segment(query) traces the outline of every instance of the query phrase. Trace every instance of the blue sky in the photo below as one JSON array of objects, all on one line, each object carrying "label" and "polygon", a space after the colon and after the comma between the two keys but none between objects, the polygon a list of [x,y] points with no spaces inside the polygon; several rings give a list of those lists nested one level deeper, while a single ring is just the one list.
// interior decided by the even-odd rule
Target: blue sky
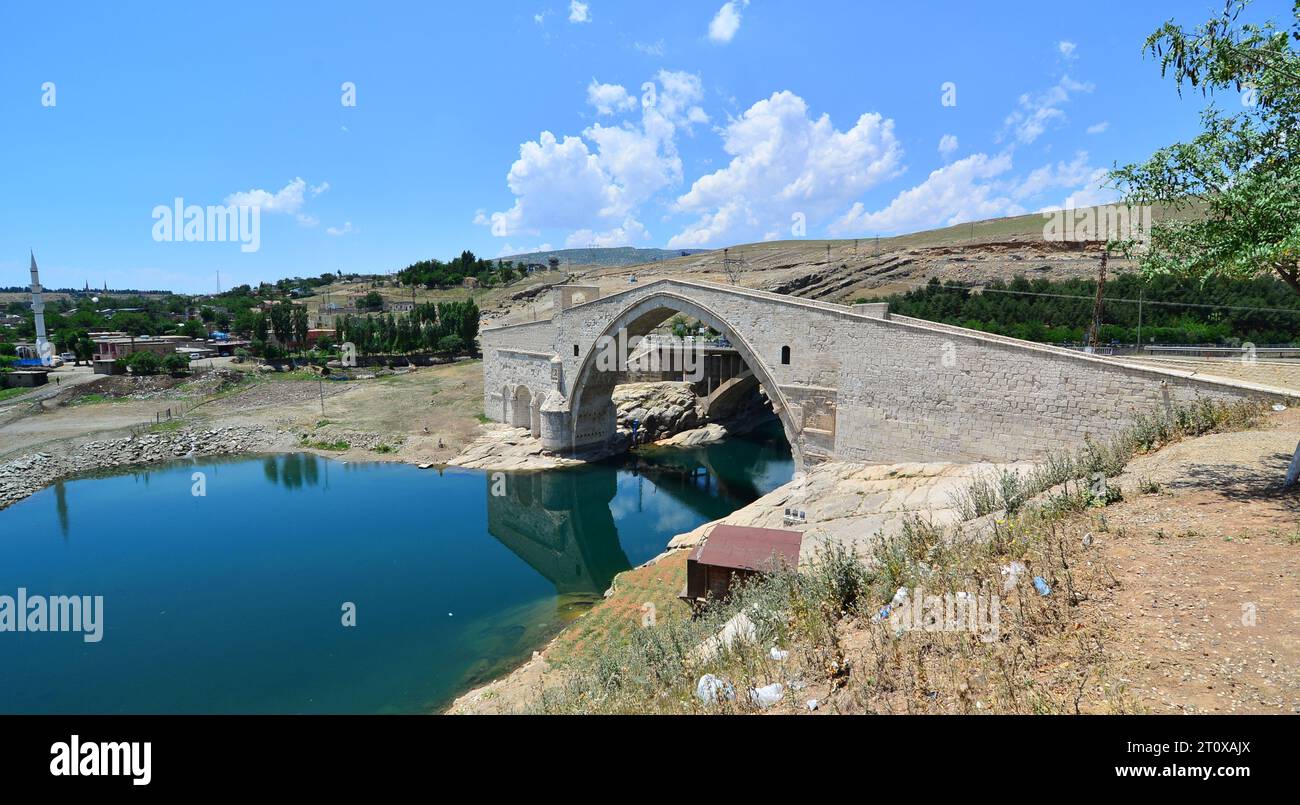
[{"label": "blue sky", "polygon": [[[1110,198],[1098,187],[1099,171],[1195,132],[1200,95],[1180,99],[1139,45],[1165,18],[1196,25],[1222,7],[1218,0],[1069,3],[861,2],[540,0],[496,3],[284,3],[167,4],[9,3],[0,8],[0,109],[0,285],[25,283],[28,248],[35,249],[45,284],[209,290],[238,283],[334,271],[393,271],[421,258],[448,258],[466,248],[490,257],[537,248],[597,245],[712,247],[772,238],[869,237]],[[257,203],[261,210],[260,249],[246,254],[234,243],[156,242],[153,210],[178,198],[189,204]],[[1255,3],[1248,17],[1287,19],[1290,0]],[[355,106],[344,106],[344,82],[355,86]],[[945,105],[945,83],[955,84],[955,105]]]}]

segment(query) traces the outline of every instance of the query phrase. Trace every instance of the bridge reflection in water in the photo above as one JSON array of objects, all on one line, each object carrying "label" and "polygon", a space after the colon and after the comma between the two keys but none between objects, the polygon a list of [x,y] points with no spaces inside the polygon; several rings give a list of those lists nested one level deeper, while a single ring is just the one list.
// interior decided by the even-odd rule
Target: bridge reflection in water
[{"label": "bridge reflection in water", "polygon": [[[631,566],[619,542],[617,529],[610,506],[617,489],[615,474],[574,471],[523,472],[508,474],[503,481],[494,481],[494,473],[487,474],[488,514],[489,532],[555,586],[558,594],[603,593],[616,574]],[[493,495],[494,485],[505,487],[504,494]]]},{"label": "bridge reflection in water", "polygon": [[[778,425],[747,436],[696,448],[645,448],[604,462],[560,470],[485,474],[488,530],[499,541],[551,583],[560,595],[600,596],[609,587],[615,575],[659,553],[671,537],[736,510],[790,479],[794,462]],[[644,511],[653,508],[661,514],[660,518],[616,518],[616,512]],[[662,530],[670,517],[676,530]],[[637,523],[645,533],[633,532],[631,523]]]}]

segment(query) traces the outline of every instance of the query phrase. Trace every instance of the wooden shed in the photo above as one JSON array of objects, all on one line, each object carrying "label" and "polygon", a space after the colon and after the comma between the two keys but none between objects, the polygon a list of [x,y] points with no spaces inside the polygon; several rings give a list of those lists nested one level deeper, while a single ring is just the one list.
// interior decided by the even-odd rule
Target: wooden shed
[{"label": "wooden shed", "polygon": [[706,539],[687,559],[687,585],[679,597],[691,604],[703,602],[706,598],[721,599],[727,597],[734,582],[760,572],[770,571],[782,567],[797,568],[802,540],[802,532],[721,524],[714,528]]}]

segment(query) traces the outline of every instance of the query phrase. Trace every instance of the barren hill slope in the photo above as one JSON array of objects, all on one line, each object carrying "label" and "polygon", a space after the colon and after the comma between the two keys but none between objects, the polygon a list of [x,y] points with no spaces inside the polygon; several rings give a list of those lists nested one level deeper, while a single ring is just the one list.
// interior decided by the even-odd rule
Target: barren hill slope
[{"label": "barren hill slope", "polygon": [[[604,294],[625,290],[632,281],[644,282],[667,277],[720,282],[835,302],[882,296],[915,288],[935,278],[975,285],[1017,277],[1061,279],[1096,276],[1100,251],[1099,243],[1053,242],[1044,239],[1045,220],[1041,213],[955,225],[950,227],[895,237],[830,240],[787,240],[747,244],[660,261],[627,266],[568,266],[572,282],[600,286]],[[550,294],[540,294],[517,300],[505,299],[492,323],[512,323],[550,316]],[[1132,270],[1132,262],[1111,256],[1110,272]],[[728,272],[724,256],[744,261]]]}]

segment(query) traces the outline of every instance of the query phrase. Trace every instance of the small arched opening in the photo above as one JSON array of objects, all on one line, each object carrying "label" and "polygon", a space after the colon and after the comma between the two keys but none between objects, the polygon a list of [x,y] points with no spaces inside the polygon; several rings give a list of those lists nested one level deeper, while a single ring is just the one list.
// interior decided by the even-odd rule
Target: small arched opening
[{"label": "small arched opening", "polygon": [[526,386],[521,385],[516,388],[513,397],[511,415],[509,422],[513,427],[532,428],[531,410],[532,406],[532,395]]}]

